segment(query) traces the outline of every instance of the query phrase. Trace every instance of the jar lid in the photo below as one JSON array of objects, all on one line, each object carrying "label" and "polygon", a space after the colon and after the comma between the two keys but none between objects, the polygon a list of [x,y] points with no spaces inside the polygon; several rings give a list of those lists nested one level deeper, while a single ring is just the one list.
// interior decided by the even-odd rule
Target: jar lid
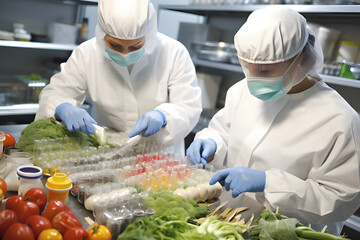
[{"label": "jar lid", "polygon": [[48,188],[55,189],[66,189],[71,187],[72,186],[72,182],[70,178],[64,173],[58,172],[57,174],[56,172],[53,176],[48,178],[46,185]]},{"label": "jar lid", "polygon": [[41,168],[36,166],[28,165],[24,165],[26,166],[21,166],[17,168],[17,173],[19,177],[27,179],[37,179],[42,177],[43,176],[43,172]]},{"label": "jar lid", "polygon": [[5,133],[1,131],[0,132],[0,141],[4,141],[5,139]]}]

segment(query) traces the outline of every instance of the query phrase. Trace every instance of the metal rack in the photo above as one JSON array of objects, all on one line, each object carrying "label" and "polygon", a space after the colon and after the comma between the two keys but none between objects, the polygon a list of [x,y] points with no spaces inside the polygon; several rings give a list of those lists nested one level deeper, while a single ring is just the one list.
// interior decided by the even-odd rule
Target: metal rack
[{"label": "metal rack", "polygon": [[12,41],[0,40],[0,47],[5,47],[24,48],[40,49],[53,50],[57,50],[70,51],[74,50],[77,46],[78,45],[69,45],[65,44],[49,43],[36,42],[16,41]]},{"label": "metal rack", "polygon": [[[223,14],[244,13],[249,13],[255,10],[269,6],[270,5],[159,5],[159,9],[175,11],[183,12],[201,15]],[[285,5],[301,13],[306,14],[310,14],[314,13],[318,14],[322,14],[341,15],[346,14],[347,17],[350,14],[356,14],[356,15],[360,13],[360,5]]]},{"label": "metal rack", "polygon": [[[193,63],[197,66],[199,66],[211,68],[223,70],[230,71],[238,73],[243,73],[242,69],[240,65],[213,62],[199,59],[195,58],[193,58]],[[360,88],[360,80],[355,80],[344,78],[333,76],[321,74],[320,75],[325,82],[332,84],[356,88]]]}]

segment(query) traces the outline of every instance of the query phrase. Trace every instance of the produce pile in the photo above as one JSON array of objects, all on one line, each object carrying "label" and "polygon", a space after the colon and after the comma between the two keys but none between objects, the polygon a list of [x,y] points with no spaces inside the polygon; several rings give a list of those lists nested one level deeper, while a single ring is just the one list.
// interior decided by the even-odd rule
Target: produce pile
[{"label": "produce pile", "polygon": [[204,217],[209,213],[208,207],[199,207],[195,201],[191,199],[185,199],[168,191],[161,191],[154,193],[150,192],[145,202],[155,210],[155,214],[145,218],[137,218],[133,223],[129,225],[121,235],[119,235],[118,240],[133,239],[187,239],[191,240],[212,239],[243,239],[241,234],[246,226],[235,223],[231,223],[219,220],[219,218],[213,216],[208,218],[201,225],[197,223],[196,219]]},{"label": "produce pile", "polygon": [[16,195],[12,196],[6,200],[5,209],[0,211],[0,239],[5,240],[73,240],[77,239],[88,240],[93,240],[98,239],[100,233],[104,240],[111,240],[111,233],[105,226],[99,225],[94,225],[87,231],[82,228],[82,224],[75,216],[71,209],[65,204],[58,200],[51,200],[47,203],[47,197],[45,191],[41,188],[33,188],[29,190],[23,195]]},{"label": "produce pile", "polygon": [[68,145],[67,143],[61,151],[69,151],[79,150],[85,147],[98,147],[99,143],[94,136],[87,136],[86,134],[78,132],[70,132],[63,126],[59,124],[53,119],[43,119],[32,122],[26,128],[22,130],[21,135],[18,142],[17,141],[16,147],[21,148],[26,152],[33,153],[34,146],[35,140],[50,139],[64,138],[68,138]]}]

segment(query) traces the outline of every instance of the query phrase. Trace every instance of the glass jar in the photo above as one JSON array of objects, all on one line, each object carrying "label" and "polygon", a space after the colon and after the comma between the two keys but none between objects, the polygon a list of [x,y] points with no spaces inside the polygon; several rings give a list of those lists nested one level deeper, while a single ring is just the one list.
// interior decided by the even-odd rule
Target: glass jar
[{"label": "glass jar", "polygon": [[24,165],[26,166],[21,166],[17,168],[17,172],[20,182],[19,181],[18,195],[25,195],[26,192],[32,188],[44,188],[41,179],[43,175],[43,172],[41,168],[36,166],[28,165]]}]

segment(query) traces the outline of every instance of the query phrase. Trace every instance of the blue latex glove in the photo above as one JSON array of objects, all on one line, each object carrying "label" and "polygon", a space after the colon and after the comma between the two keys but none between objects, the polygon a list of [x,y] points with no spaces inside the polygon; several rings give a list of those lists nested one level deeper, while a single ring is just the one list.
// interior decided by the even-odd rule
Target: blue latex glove
[{"label": "blue latex glove", "polygon": [[264,190],[266,181],[266,175],[264,171],[256,170],[248,168],[242,166],[234,167],[217,171],[208,184],[213,185],[217,182],[224,186],[226,191],[232,190],[232,196],[235,198],[240,194],[244,192],[260,192]]},{"label": "blue latex glove", "polygon": [[136,123],[133,129],[128,136],[131,138],[141,133],[142,133],[142,136],[147,137],[152,135],[159,131],[163,126],[167,123],[165,115],[160,111],[158,110],[153,110],[146,113],[139,118]]},{"label": "blue latex glove", "polygon": [[55,112],[56,116],[62,120],[65,124],[68,130],[71,132],[73,131],[78,132],[82,131],[84,133],[88,135],[94,133],[94,129],[93,124],[97,124],[97,123],[84,109],[77,107],[76,107],[69,103],[62,103],[56,108]]},{"label": "blue latex glove", "polygon": [[196,139],[189,147],[186,152],[186,154],[194,165],[197,164],[201,163],[204,165],[208,164],[207,163],[205,159],[215,152],[217,147],[217,146],[216,142],[212,139],[208,138],[210,139]]}]

